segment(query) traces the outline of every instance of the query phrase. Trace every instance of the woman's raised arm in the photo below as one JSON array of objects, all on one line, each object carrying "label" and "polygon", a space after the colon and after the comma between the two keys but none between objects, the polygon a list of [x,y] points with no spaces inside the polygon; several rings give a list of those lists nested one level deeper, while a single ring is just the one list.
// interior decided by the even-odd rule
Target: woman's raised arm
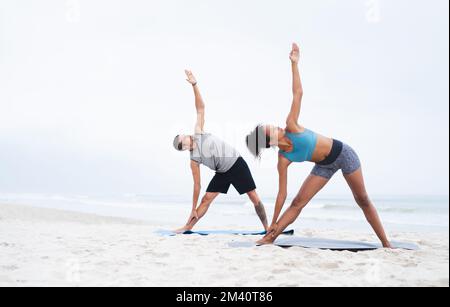
[{"label": "woman's raised arm", "polygon": [[298,122],[300,114],[302,98],[303,98],[303,89],[299,69],[298,65],[300,57],[300,49],[298,45],[294,43],[292,47],[292,50],[290,54],[290,58],[292,66],[293,82],[293,100],[290,112],[286,121],[286,124],[289,130],[293,131],[297,130],[299,125]]}]

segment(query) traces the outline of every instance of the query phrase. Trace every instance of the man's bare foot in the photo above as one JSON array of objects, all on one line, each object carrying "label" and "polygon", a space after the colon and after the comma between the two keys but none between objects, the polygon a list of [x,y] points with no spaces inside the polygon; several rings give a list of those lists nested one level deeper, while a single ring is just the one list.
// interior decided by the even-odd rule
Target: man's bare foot
[{"label": "man's bare foot", "polygon": [[192,229],[189,229],[189,228],[185,226],[186,227],[183,227],[174,231],[174,233],[178,234],[182,234],[186,232],[186,231],[190,231]]},{"label": "man's bare foot", "polygon": [[393,249],[393,248],[390,242],[386,242],[388,243],[383,243],[383,248],[388,249]]}]

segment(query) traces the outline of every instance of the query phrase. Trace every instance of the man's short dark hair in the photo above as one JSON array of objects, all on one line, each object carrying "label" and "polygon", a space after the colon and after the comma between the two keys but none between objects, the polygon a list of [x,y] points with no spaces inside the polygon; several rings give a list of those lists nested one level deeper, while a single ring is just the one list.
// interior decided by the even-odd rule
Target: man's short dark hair
[{"label": "man's short dark hair", "polygon": [[182,140],[181,142],[180,135],[177,135],[174,139],[173,144],[174,148],[178,151],[182,151],[183,147]]}]

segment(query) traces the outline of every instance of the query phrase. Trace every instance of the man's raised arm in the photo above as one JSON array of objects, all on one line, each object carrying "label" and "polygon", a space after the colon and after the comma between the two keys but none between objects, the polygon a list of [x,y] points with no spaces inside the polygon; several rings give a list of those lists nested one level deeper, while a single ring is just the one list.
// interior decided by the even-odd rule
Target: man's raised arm
[{"label": "man's raised arm", "polygon": [[195,133],[197,134],[201,134],[204,132],[205,116],[205,105],[198,87],[197,81],[195,77],[191,71],[187,70],[185,71],[187,78],[187,80],[193,87],[195,98],[195,104],[197,115],[197,119],[195,127]]}]

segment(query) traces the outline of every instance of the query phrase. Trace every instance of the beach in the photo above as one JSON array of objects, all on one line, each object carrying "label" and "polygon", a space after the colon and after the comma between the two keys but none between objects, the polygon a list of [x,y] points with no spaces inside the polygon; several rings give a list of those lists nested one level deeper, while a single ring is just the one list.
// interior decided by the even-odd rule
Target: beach
[{"label": "beach", "polygon": [[[350,1],[165,1],[81,0],[49,1],[0,1],[0,287],[220,287],[249,287],[264,292],[263,287],[449,287],[449,41],[449,1],[394,1],[372,0]],[[301,208],[301,214],[287,229],[291,242],[257,247],[265,228],[283,228]],[[206,207],[209,211],[194,227],[194,233],[173,234],[202,213]],[[283,299],[301,301],[296,288]],[[386,237],[397,249],[381,249],[380,239],[387,247]],[[151,301],[159,301],[160,289]]]},{"label": "beach", "polygon": [[[50,286],[74,287],[81,286],[178,286],[182,287],[229,286],[237,287],[296,286],[374,286],[378,287],[393,286],[426,286],[449,287],[449,236],[444,233],[419,232],[415,233],[400,232],[390,233],[393,240],[415,243],[420,246],[420,251],[390,250],[379,250],[359,253],[326,251],[313,249],[294,248],[285,249],[274,246],[239,248],[230,247],[230,242],[253,242],[258,238],[225,235],[207,236],[188,236],[162,237],[155,232],[160,229],[180,226],[174,222],[170,225],[135,219],[103,216],[95,214],[61,210],[16,204],[0,204],[0,285],[9,287]],[[328,229],[302,229],[296,231],[297,236],[366,241],[376,242],[376,237],[369,233],[335,231]],[[216,225],[215,229],[225,229],[227,225]],[[241,229],[255,230],[247,225]]]}]

